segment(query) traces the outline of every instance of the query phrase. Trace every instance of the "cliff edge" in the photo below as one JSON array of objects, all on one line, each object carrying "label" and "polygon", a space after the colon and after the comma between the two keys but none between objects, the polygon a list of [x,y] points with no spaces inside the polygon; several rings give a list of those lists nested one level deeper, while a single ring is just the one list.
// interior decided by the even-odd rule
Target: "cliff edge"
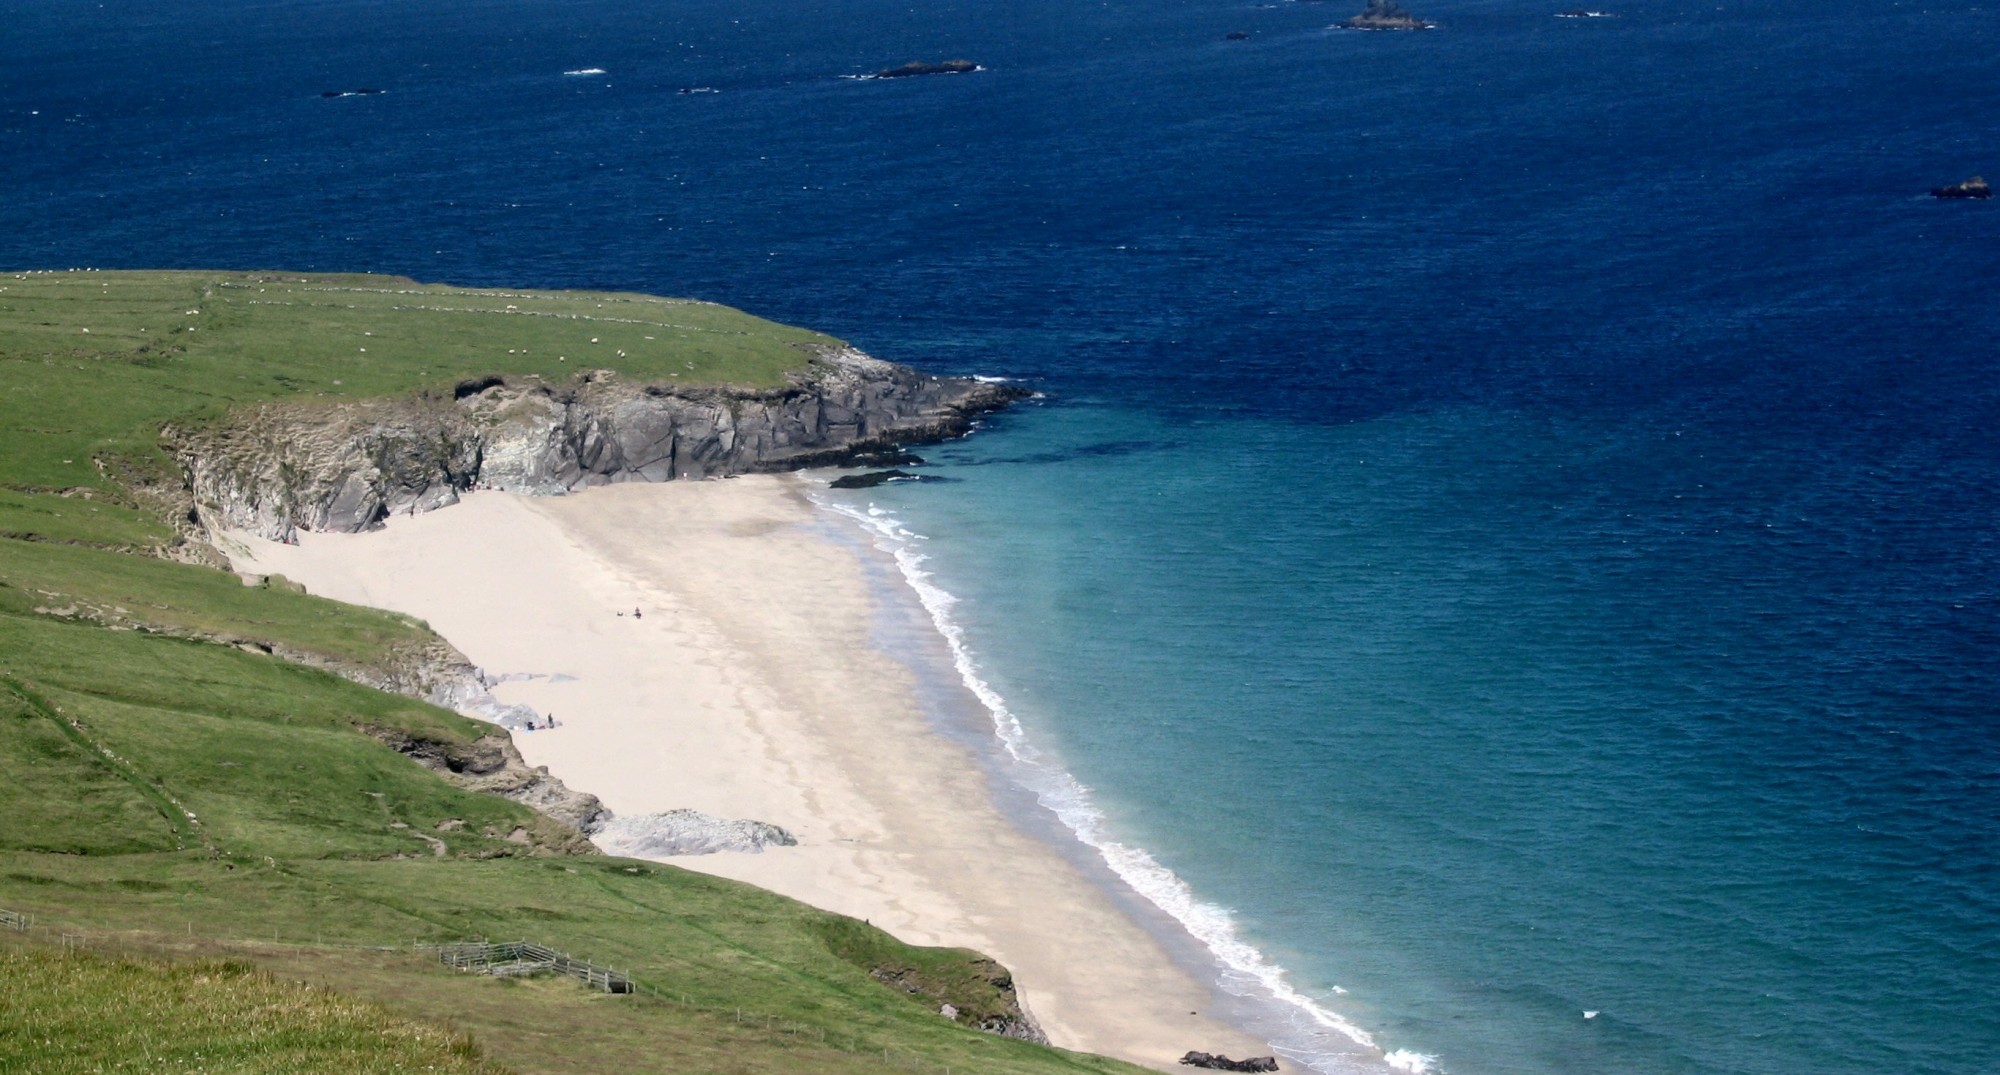
[{"label": "cliff edge", "polygon": [[455,503],[460,493],[477,486],[551,495],[612,482],[704,478],[832,464],[898,445],[949,439],[969,432],[976,417],[1025,396],[1021,389],[968,378],[938,377],[878,360],[850,348],[821,348],[782,388],[754,389],[636,383],[608,370],[590,370],[561,385],[530,375],[493,375],[461,381],[452,391],[361,401],[281,400],[251,405],[212,423],[166,427],[162,440],[184,469],[193,514],[207,530],[237,529],[284,541],[298,529],[351,532],[377,527],[388,515],[425,511]]}]

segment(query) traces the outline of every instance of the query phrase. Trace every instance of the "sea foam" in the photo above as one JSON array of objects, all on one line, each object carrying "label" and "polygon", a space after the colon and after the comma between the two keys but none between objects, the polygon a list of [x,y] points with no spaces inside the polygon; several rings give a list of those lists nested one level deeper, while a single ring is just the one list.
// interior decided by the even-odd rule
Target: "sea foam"
[{"label": "sea foam", "polygon": [[[1133,890],[1171,916],[1210,951],[1224,970],[1217,984],[1233,995],[1275,1001],[1288,1011],[1291,1034],[1271,1042],[1280,1053],[1317,1071],[1332,1072],[1337,1059],[1354,1060],[1354,1044],[1373,1051],[1382,1049],[1371,1034],[1294,988],[1286,971],[1241,937],[1231,910],[1198,897],[1188,884],[1144,849],[1119,841],[1106,829],[1104,814],[1094,805],[1087,787],[1032,746],[1018,717],[981,674],[961,624],[950,613],[960,599],[940,586],[924,565],[930,559],[920,548],[929,538],[906,528],[892,513],[873,504],[860,508],[815,495],[815,504],[858,523],[892,559],[947,644],[958,677],[989,713],[998,742],[1019,766],[1019,781]],[[1394,1070],[1420,1075],[1434,1071],[1435,1057],[1405,1049],[1383,1052],[1383,1060]],[[1345,1042],[1329,1043],[1329,1035]]]}]

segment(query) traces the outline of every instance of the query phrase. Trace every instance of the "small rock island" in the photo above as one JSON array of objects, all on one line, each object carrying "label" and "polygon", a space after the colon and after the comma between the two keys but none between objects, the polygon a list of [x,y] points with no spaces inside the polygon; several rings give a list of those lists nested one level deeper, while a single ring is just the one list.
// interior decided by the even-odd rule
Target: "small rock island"
[{"label": "small rock island", "polygon": [[935,63],[920,61],[912,61],[897,67],[883,69],[875,73],[877,78],[892,78],[939,74],[957,74],[974,72],[980,69],[976,63],[963,59],[954,59]]},{"label": "small rock island", "polygon": [[1981,176],[1975,176],[1960,183],[1932,189],[1931,194],[1940,199],[1986,199],[1991,197],[1990,185]]},{"label": "small rock island", "polygon": [[1344,28],[1359,30],[1423,30],[1434,28],[1435,24],[1416,17],[1392,0],[1368,0],[1365,11],[1339,24]]},{"label": "small rock island", "polygon": [[[845,475],[830,481],[830,487],[837,489],[868,489],[894,482],[924,481],[928,476],[914,474],[900,470],[893,469],[859,474]],[[931,476],[930,480],[939,480]]]}]

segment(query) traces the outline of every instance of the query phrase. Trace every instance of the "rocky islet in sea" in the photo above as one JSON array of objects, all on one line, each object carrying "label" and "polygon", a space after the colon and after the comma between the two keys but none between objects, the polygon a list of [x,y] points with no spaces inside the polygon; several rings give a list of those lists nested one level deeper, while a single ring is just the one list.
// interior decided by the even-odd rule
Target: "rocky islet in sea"
[{"label": "rocky islet in sea", "polygon": [[939,62],[912,61],[897,67],[887,68],[877,71],[874,77],[885,79],[940,74],[958,74],[969,73],[979,70],[978,64],[964,59],[952,59]]},{"label": "rocky islet in sea", "polygon": [[1975,176],[1962,182],[1932,189],[1931,193],[1935,198],[1951,200],[1958,199],[1987,199],[1991,197],[1991,191],[1988,183],[1982,176]]},{"label": "rocky islet in sea", "polygon": [[829,483],[832,489],[867,489],[890,483],[913,482],[947,482],[956,480],[938,475],[914,474],[898,469],[894,469],[842,476]]},{"label": "rocky islet in sea", "polygon": [[1424,30],[1434,28],[1435,24],[1414,16],[1392,0],[1369,0],[1363,12],[1344,21],[1341,26],[1348,29],[1377,31],[1384,30]]}]

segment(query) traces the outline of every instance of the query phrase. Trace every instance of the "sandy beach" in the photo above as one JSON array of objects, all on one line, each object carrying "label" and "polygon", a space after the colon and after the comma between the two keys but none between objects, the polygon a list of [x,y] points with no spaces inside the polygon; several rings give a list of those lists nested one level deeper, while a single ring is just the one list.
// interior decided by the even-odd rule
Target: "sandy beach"
[{"label": "sandy beach", "polygon": [[524,756],[625,816],[685,808],[784,826],[800,846],[671,858],[679,866],[745,881],[824,908],[867,919],[911,943],[977,948],[1012,968],[1026,1005],[1054,1043],[1169,1069],[1187,1049],[1257,1056],[1268,1047],[1205,1015],[1213,995],[1054,848],[1024,833],[996,808],[978,760],[927,725],[911,671],[869,641],[875,607],[861,547],[827,539],[798,478],[763,476],[720,481],[614,485],[554,499],[481,492],[446,510],[396,519],[383,531],[360,535],[305,534],[296,547],[240,537],[239,570],[283,574],[321,595],[420,616],[491,675],[533,674],[536,678],[499,684],[495,696],[557,717],[559,728],[515,735]]}]

